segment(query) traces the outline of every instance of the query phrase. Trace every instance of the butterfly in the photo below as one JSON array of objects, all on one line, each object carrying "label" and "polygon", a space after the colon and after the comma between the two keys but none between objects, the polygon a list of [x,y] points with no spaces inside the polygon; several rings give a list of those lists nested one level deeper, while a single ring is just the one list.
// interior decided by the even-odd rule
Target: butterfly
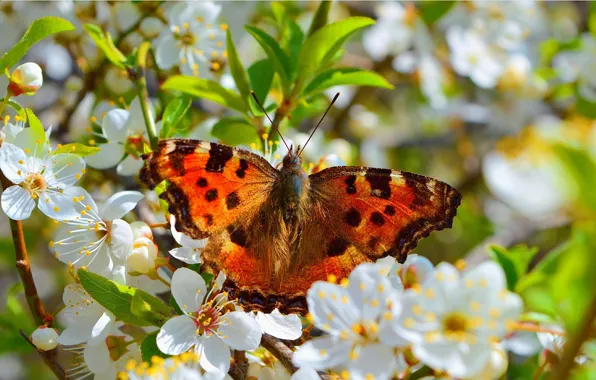
[{"label": "butterfly", "polygon": [[454,188],[436,179],[397,170],[350,166],[331,167],[310,175],[303,169],[299,148],[289,150],[278,170],[262,157],[249,151],[213,142],[185,139],[160,140],[156,150],[144,156],[145,161],[140,175],[141,181],[153,189],[163,181],[167,181],[166,189],[159,196],[169,204],[169,212],[175,216],[175,229],[195,239],[210,238],[202,253],[203,267],[215,274],[222,270],[228,277],[222,288],[246,309],[270,312],[277,308],[283,313],[305,314],[307,310],[305,295],[313,282],[333,276],[344,279],[358,264],[393,255],[402,264],[411,249],[432,231],[450,228],[462,197]]}]

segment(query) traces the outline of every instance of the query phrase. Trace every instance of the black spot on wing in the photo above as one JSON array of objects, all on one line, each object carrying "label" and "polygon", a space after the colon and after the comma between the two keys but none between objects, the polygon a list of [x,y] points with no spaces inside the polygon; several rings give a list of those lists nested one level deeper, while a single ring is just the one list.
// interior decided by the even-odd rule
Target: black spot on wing
[{"label": "black spot on wing", "polygon": [[227,209],[230,210],[235,208],[239,205],[240,201],[236,192],[232,192],[226,197],[226,201]]},{"label": "black spot on wing", "polygon": [[210,143],[209,158],[206,165],[206,171],[211,172],[222,173],[226,164],[233,156],[233,148],[223,145],[215,143]]},{"label": "black spot on wing", "polygon": [[240,166],[235,172],[237,177],[242,179],[243,178],[245,177],[246,171],[248,168],[248,163],[245,159],[241,159],[240,162]]},{"label": "black spot on wing", "polygon": [[205,199],[209,202],[211,202],[217,199],[218,197],[218,193],[217,189],[213,188],[213,189],[208,190],[205,195]]},{"label": "black spot on wing", "polygon": [[198,187],[204,188],[208,186],[208,182],[206,178],[202,177],[200,177],[197,181],[196,183]]},{"label": "black spot on wing", "polygon": [[174,168],[178,173],[181,176],[185,174],[184,159],[189,155],[195,153],[196,147],[195,145],[190,145],[186,142],[182,141],[175,141],[175,149],[169,153],[169,160]]},{"label": "black spot on wing", "polygon": [[389,169],[367,169],[365,176],[371,187],[371,194],[376,197],[387,199],[391,198],[391,187],[390,189],[391,175],[392,171]]},{"label": "black spot on wing", "polygon": [[346,192],[349,194],[355,194],[357,190],[355,185],[356,177],[355,175],[350,175],[352,176],[348,176],[345,181],[346,187]]},{"label": "black spot on wing", "polygon": [[207,225],[209,226],[213,225],[213,215],[209,214],[206,214],[202,217],[204,217]]},{"label": "black spot on wing", "polygon": [[341,255],[347,250],[348,246],[348,244],[343,239],[339,238],[335,238],[335,239],[331,241],[327,248],[327,255],[332,257]]},{"label": "black spot on wing", "polygon": [[370,219],[372,222],[373,223],[378,226],[382,226],[385,224],[385,220],[383,216],[380,212],[376,211],[371,214],[371,218]]},{"label": "black spot on wing", "polygon": [[227,229],[230,235],[230,240],[235,244],[241,247],[246,247],[247,243],[248,237],[245,231],[241,228],[234,228],[233,226],[229,226],[228,229]]},{"label": "black spot on wing", "polygon": [[427,184],[429,178],[424,176],[408,173],[409,174],[404,176],[406,185],[412,190],[414,197],[412,201],[412,204],[419,207],[428,204],[433,193],[428,189]]},{"label": "black spot on wing", "polygon": [[353,227],[357,227],[360,225],[362,218],[360,212],[354,208],[351,208],[345,215],[344,220],[347,224]]},{"label": "black spot on wing", "polygon": [[390,205],[387,205],[384,210],[384,213],[389,216],[391,216],[395,215],[396,211],[394,207]]}]

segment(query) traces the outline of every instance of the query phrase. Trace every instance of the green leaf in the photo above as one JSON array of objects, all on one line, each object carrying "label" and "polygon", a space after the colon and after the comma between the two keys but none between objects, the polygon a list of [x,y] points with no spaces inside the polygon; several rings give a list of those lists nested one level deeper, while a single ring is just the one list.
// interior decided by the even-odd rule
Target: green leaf
[{"label": "green leaf", "polygon": [[298,70],[297,75],[299,81],[305,82],[313,75],[325,68],[327,64],[352,34],[365,27],[374,24],[374,20],[366,17],[351,17],[346,19],[324,26],[306,40],[300,50],[298,61]]},{"label": "green leaf", "polygon": [[177,75],[169,78],[166,81],[161,87],[161,89],[171,91],[178,91],[193,96],[206,99],[221,105],[235,110],[242,113],[246,113],[246,107],[244,102],[239,94],[223,87],[219,83],[209,80],[187,76]]},{"label": "green leaf", "polygon": [[248,145],[251,143],[258,143],[259,141],[255,127],[242,118],[223,118],[214,125],[212,129],[211,134],[223,142],[230,145]]},{"label": "green leaf", "polygon": [[141,344],[141,348],[142,360],[145,362],[151,363],[151,359],[154,355],[165,359],[172,356],[165,354],[160,351],[156,343],[156,338],[159,332],[160,331],[155,331],[145,336]]},{"label": "green leaf", "polygon": [[[274,74],[274,71],[270,59],[265,59],[253,63],[248,69],[248,74],[251,86],[256,96],[263,105],[265,105],[266,99],[270,89]],[[249,104],[252,114],[256,116],[262,116],[263,112],[251,96],[249,98]]]},{"label": "green leaf", "polygon": [[160,138],[165,139],[171,137],[174,133],[178,124],[183,118],[190,108],[192,103],[192,99],[188,95],[184,95],[179,97],[175,97],[166,107],[162,120],[162,127],[160,133]]},{"label": "green leaf", "polygon": [[46,135],[43,126],[41,122],[37,117],[32,110],[27,108],[25,111],[29,125],[33,132],[33,134],[36,140],[40,140],[40,146],[47,140]]},{"label": "green leaf", "polygon": [[148,302],[147,300],[154,297],[143,291],[129,286],[124,286],[89,271],[80,269],[77,273],[83,287],[96,301],[114,314],[117,318],[126,323],[136,326],[145,326],[156,325],[151,321],[147,320],[134,314],[131,309],[133,298],[136,293],[140,293],[142,299]]},{"label": "green leaf", "polygon": [[19,42],[14,46],[0,58],[0,71],[4,71],[6,67],[10,68],[20,60],[28,51],[31,47],[41,40],[51,35],[61,32],[74,30],[76,28],[68,21],[59,17],[47,16],[35,20],[29,27]]},{"label": "green leaf", "polygon": [[246,30],[253,36],[264,50],[271,61],[275,70],[280,77],[283,91],[285,95],[289,95],[290,84],[291,80],[292,65],[288,56],[282,49],[277,41],[271,36],[262,30],[252,26],[245,26]]},{"label": "green leaf", "polygon": [[322,0],[314,16],[307,34],[309,36],[313,35],[316,32],[321,28],[327,24],[328,20],[328,16],[329,12],[332,2],[327,0]]},{"label": "green leaf", "polygon": [[109,32],[104,34],[103,30],[99,26],[91,24],[84,24],[83,26],[90,36],[105,55],[107,59],[111,62],[116,66],[120,68],[125,68],[125,63],[127,60],[126,56],[115,46],[112,40],[111,36]]},{"label": "green leaf", "polygon": [[504,270],[507,282],[507,287],[509,290],[513,290],[518,280],[518,274],[515,265],[507,253],[506,249],[495,245],[493,245],[488,248],[488,253],[492,260],[499,264],[502,268]]},{"label": "green leaf", "polygon": [[304,96],[309,97],[318,94],[331,87],[339,85],[353,85],[377,87],[389,89],[395,88],[384,78],[380,75],[374,72],[355,68],[337,68],[328,70],[320,74],[309,83],[304,90]]},{"label": "green leaf", "polygon": [[564,183],[567,191],[574,196],[578,211],[596,213],[596,190],[596,176],[592,175],[587,175],[587,173],[596,173],[596,163],[587,151],[561,144],[558,144],[553,147],[558,158],[564,169],[564,175],[568,178]]},{"label": "green leaf", "polygon": [[451,8],[455,5],[455,1],[425,1],[417,4],[420,10],[420,14],[422,19],[427,26],[431,26],[447,13],[449,12]]},{"label": "green leaf", "polygon": [[285,28],[289,18],[285,7],[283,3],[279,2],[272,2],[271,7],[274,18],[277,24],[278,31],[282,32]]},{"label": "green leaf", "polygon": [[61,146],[53,152],[53,154],[70,153],[77,155],[82,157],[91,155],[97,153],[102,149],[99,147],[89,146],[79,143],[70,143]]},{"label": "green leaf", "polygon": [[139,290],[133,295],[130,308],[132,313],[136,316],[150,323],[155,326],[160,326],[171,316],[170,308],[159,299],[149,294]]},{"label": "green leaf", "polygon": [[232,76],[239,91],[248,108],[248,102],[250,97],[250,92],[251,90],[248,77],[243,65],[239,57],[233,42],[230,32],[228,28],[227,35],[227,45],[228,63]]}]

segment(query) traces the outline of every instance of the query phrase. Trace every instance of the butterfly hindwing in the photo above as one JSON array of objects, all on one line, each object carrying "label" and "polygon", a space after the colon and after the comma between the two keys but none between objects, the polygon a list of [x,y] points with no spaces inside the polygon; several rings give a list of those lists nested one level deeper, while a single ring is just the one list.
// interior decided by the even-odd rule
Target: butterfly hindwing
[{"label": "butterfly hindwing", "polygon": [[420,239],[429,235],[431,231],[444,229],[450,227],[461,200],[461,195],[449,185],[431,178],[411,173],[392,170],[360,167],[332,167],[317,173],[310,175],[311,196],[328,224],[335,233],[326,239],[324,247],[326,256],[334,256],[340,254],[350,246],[354,246],[372,261],[388,255],[395,257],[401,262],[405,261],[407,253],[414,248]]},{"label": "butterfly hindwing", "polygon": [[168,181],[166,190],[159,196],[168,202],[169,212],[176,217],[176,229],[195,239],[201,239],[223,230],[237,220],[240,216],[254,213],[268,197],[278,172],[263,158],[250,152],[220,144],[196,140],[171,139],[160,141],[158,149],[144,157],[145,163],[140,176],[141,180],[153,189],[164,180]]}]

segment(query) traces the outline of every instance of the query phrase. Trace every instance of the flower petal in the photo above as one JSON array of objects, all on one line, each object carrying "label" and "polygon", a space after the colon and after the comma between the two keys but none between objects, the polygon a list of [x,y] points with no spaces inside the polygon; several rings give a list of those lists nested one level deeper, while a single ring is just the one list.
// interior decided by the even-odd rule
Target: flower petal
[{"label": "flower petal", "polygon": [[108,348],[105,342],[102,342],[98,344],[89,344],[85,347],[84,354],[84,359],[85,363],[91,372],[96,373],[102,373],[106,371],[106,368],[110,367],[112,363],[110,363],[110,356]]},{"label": "flower petal", "polygon": [[[146,126],[142,109],[139,97],[133,99],[130,105],[129,111],[130,113],[128,118],[126,122],[126,127],[129,135],[133,134],[146,135]],[[151,102],[149,102],[149,109],[150,117],[155,121],[155,113],[154,108]]]},{"label": "flower petal", "polygon": [[185,263],[190,264],[201,263],[200,251],[197,251],[191,248],[183,247],[175,248],[169,251],[170,255],[175,258]]},{"label": "flower petal", "polygon": [[224,319],[227,318],[229,320],[227,324],[224,322],[219,326],[219,330],[223,337],[224,342],[234,349],[244,351],[256,349],[260,343],[262,335],[260,326],[250,315],[244,312],[234,311],[225,314]]},{"label": "flower petal", "polygon": [[302,334],[302,325],[298,316],[294,314],[288,315],[282,315],[277,308],[270,313],[266,314],[261,312],[257,312],[256,319],[263,332],[278,338],[286,340],[294,340],[299,338]]},{"label": "flower petal", "polygon": [[167,35],[160,39],[157,45],[155,53],[156,57],[156,64],[162,69],[166,70],[171,68],[178,64],[179,60],[180,52],[180,48],[178,48],[176,40],[173,35]]},{"label": "flower petal", "polygon": [[137,191],[122,191],[111,196],[104,204],[102,208],[101,215],[102,219],[107,221],[121,218],[130,211],[135,208],[139,201],[144,198],[143,194]]},{"label": "flower petal", "polygon": [[315,338],[301,345],[299,350],[295,352],[292,360],[295,365],[299,367],[307,367],[322,371],[328,369],[336,367],[349,361],[349,354],[352,348],[353,342],[349,340],[341,340],[328,335],[323,337]]},{"label": "flower petal", "polygon": [[139,158],[136,158],[129,154],[125,159],[118,164],[117,169],[117,174],[124,176],[131,176],[139,174],[139,172],[143,165],[143,160]]},{"label": "flower petal", "polygon": [[304,368],[301,368],[297,371],[291,376],[291,380],[317,380],[321,378],[315,370],[311,368],[306,367],[302,367]]},{"label": "flower petal", "polygon": [[56,220],[68,220],[77,218],[79,214],[76,209],[72,198],[66,196],[62,193],[45,191],[40,197],[38,204],[38,208],[47,216]]},{"label": "flower petal", "polygon": [[90,167],[98,169],[107,169],[115,166],[121,161],[124,154],[124,146],[120,143],[114,142],[110,142],[99,146],[100,150],[99,152],[89,156],[85,157],[85,160]]},{"label": "flower petal", "polygon": [[114,323],[114,317],[111,313],[105,312],[101,316],[97,321],[93,327],[91,331],[91,338],[89,341],[90,343],[103,341],[109,334]]},{"label": "flower petal", "polygon": [[202,249],[206,246],[208,239],[201,239],[197,240],[193,239],[186,235],[176,230],[175,226],[176,224],[176,220],[174,215],[170,215],[170,223],[172,236],[173,236],[177,243],[184,247]]},{"label": "flower petal", "polygon": [[371,377],[370,373],[374,379],[390,379],[394,369],[396,359],[394,355],[392,347],[381,344],[368,344],[370,345],[360,346],[354,351],[357,355],[356,359],[350,361],[348,367],[351,375],[358,379],[363,379]]},{"label": "flower petal", "polygon": [[130,115],[129,111],[121,109],[114,109],[107,112],[103,119],[102,126],[103,133],[110,142],[118,142],[122,143],[126,142],[126,140],[128,133],[126,126],[126,121]]},{"label": "flower petal", "polygon": [[371,263],[363,263],[353,270],[349,277],[348,293],[356,306],[361,309],[363,320],[371,320],[376,319],[382,310],[386,309],[387,305],[386,300],[390,299],[390,293],[394,291],[387,277],[388,272],[384,266]]},{"label": "flower petal", "polygon": [[46,167],[51,169],[44,173],[44,178],[46,181],[48,186],[56,188],[65,189],[74,185],[81,177],[85,171],[85,162],[83,158],[74,154],[57,154],[57,155],[50,157],[46,160]]},{"label": "flower petal", "polygon": [[111,241],[112,242],[108,243],[112,254],[119,259],[123,260],[127,258],[132,249],[133,243],[134,241],[132,229],[128,223],[121,219],[117,219],[112,221],[112,225],[110,233]]},{"label": "flower petal", "polygon": [[432,343],[424,343],[413,346],[414,355],[418,358],[425,364],[436,370],[444,370],[454,377],[459,378],[465,378],[471,376],[480,371],[490,358],[491,352],[490,345],[486,342],[475,344],[459,344],[456,342],[450,342],[442,339],[441,341]]},{"label": "flower petal", "polygon": [[17,185],[13,185],[3,191],[1,197],[1,205],[4,212],[10,219],[17,220],[23,220],[29,217],[36,204],[28,191]]},{"label": "flower petal", "polygon": [[171,355],[179,355],[189,350],[197,341],[195,332],[196,328],[193,320],[189,317],[185,315],[174,317],[166,322],[161,328],[156,338],[156,343],[161,352]]},{"label": "flower petal", "polygon": [[214,335],[209,338],[203,339],[202,348],[202,355],[200,352],[200,365],[208,372],[213,372],[228,373],[230,366],[230,360],[231,356],[229,347],[217,336]]},{"label": "flower petal", "polygon": [[196,272],[187,268],[180,268],[174,272],[171,283],[171,289],[173,297],[181,309],[186,312],[194,312],[199,310],[206,292],[206,287],[204,279]]},{"label": "flower petal", "polygon": [[307,294],[307,300],[309,311],[313,318],[316,326],[326,332],[338,335],[346,329],[351,332],[352,325],[361,320],[360,312],[351,299],[346,288],[339,285],[327,283],[328,282],[317,281],[312,285]]},{"label": "flower petal", "polygon": [[17,135],[15,139],[14,144],[25,151],[26,154],[36,157],[41,158],[45,156],[50,151],[50,147],[46,141],[40,141],[40,136],[31,128],[26,128]]},{"label": "flower petal", "polygon": [[0,147],[0,168],[5,177],[13,183],[18,184],[22,182],[29,171],[26,165],[27,157],[23,150],[12,144],[4,142]]},{"label": "flower petal", "polygon": [[70,188],[64,189],[63,193],[68,199],[81,198],[75,205],[75,210],[79,213],[84,210],[89,211],[86,206],[90,206],[92,211],[96,214],[98,214],[98,208],[95,202],[92,197],[84,188],[80,187],[68,187]]}]

